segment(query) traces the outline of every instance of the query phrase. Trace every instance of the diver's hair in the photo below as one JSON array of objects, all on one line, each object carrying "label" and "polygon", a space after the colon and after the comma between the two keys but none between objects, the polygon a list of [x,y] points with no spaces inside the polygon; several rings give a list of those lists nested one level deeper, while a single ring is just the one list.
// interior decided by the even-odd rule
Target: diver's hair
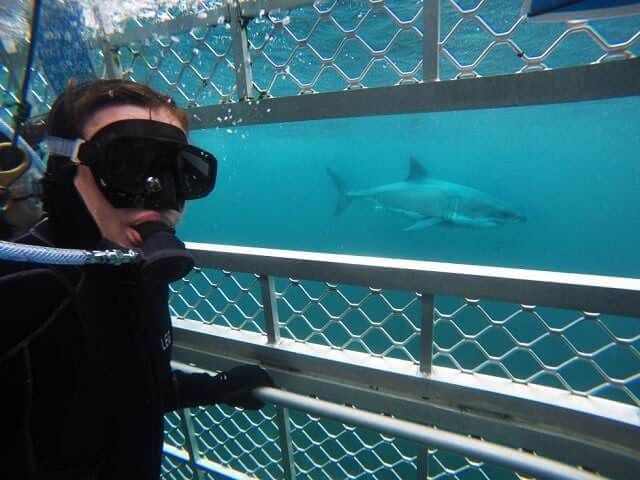
[{"label": "diver's hair", "polygon": [[64,93],[57,98],[50,111],[47,121],[47,134],[64,138],[77,138],[81,137],[82,130],[89,117],[99,110],[107,106],[134,105],[154,110],[164,108],[169,110],[176,118],[185,131],[188,130],[188,121],[186,112],[178,107],[173,99],[169,96],[161,94],[146,85],[123,79],[113,79],[109,80],[93,80],[77,84],[72,81],[69,82]]}]

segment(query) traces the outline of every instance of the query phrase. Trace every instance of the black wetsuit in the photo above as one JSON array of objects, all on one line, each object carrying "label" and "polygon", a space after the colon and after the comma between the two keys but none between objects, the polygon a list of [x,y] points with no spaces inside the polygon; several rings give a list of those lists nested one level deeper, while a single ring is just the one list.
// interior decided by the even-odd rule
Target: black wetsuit
[{"label": "black wetsuit", "polygon": [[[190,374],[171,370],[171,325],[168,307],[168,286],[144,283],[133,266],[55,267],[0,261],[0,299],[3,334],[0,338],[0,411],[5,418],[2,424],[2,459],[0,463],[3,478],[29,478],[29,466],[36,466],[32,478],[159,479],[163,437],[163,413],[177,408],[221,402],[234,404],[232,396],[245,388],[246,378],[233,382],[225,375]],[[56,245],[46,218],[19,242],[40,245]]]}]

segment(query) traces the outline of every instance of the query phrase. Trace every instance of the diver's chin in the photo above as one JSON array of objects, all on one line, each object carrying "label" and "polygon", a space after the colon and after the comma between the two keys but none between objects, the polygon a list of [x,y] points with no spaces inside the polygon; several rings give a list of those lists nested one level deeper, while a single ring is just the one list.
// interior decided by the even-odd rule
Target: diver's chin
[{"label": "diver's chin", "polygon": [[164,223],[171,228],[175,228],[179,223],[182,219],[183,211],[179,211],[174,209],[165,210],[158,212],[162,219],[163,223]]},{"label": "diver's chin", "polygon": [[164,224],[170,228],[174,228],[180,221],[182,216],[182,212],[174,209],[167,210],[158,211],[154,210],[141,210],[134,215],[132,226],[136,226],[144,223],[155,222],[159,222]]}]

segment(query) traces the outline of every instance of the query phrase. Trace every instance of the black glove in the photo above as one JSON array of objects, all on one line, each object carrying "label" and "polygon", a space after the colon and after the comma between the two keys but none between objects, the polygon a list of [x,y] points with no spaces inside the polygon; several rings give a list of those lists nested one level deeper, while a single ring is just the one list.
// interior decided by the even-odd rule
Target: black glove
[{"label": "black glove", "polygon": [[259,366],[251,365],[243,365],[218,374],[213,380],[216,385],[215,390],[218,403],[225,403],[235,407],[239,407],[250,410],[257,410],[264,407],[264,403],[253,396],[252,390],[258,387],[267,386],[274,386],[273,381],[269,374]]}]

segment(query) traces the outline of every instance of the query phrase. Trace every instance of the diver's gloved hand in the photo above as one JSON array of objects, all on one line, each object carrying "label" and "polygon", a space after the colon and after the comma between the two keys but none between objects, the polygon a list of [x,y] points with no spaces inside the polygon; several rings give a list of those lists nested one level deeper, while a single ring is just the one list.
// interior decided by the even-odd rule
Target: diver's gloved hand
[{"label": "diver's gloved hand", "polygon": [[257,410],[264,407],[264,403],[253,396],[252,390],[258,387],[269,386],[274,386],[273,381],[269,374],[259,366],[251,365],[243,365],[218,374],[213,380],[214,397],[217,403],[225,403],[235,407],[239,407],[250,410]]},{"label": "diver's gloved hand", "polygon": [[142,250],[143,254],[143,263],[140,270],[143,276],[150,282],[167,284],[182,278],[192,270],[195,264],[193,257],[186,249],[184,243],[177,238],[173,229],[161,222],[148,222],[137,226],[136,229],[143,238]]}]

